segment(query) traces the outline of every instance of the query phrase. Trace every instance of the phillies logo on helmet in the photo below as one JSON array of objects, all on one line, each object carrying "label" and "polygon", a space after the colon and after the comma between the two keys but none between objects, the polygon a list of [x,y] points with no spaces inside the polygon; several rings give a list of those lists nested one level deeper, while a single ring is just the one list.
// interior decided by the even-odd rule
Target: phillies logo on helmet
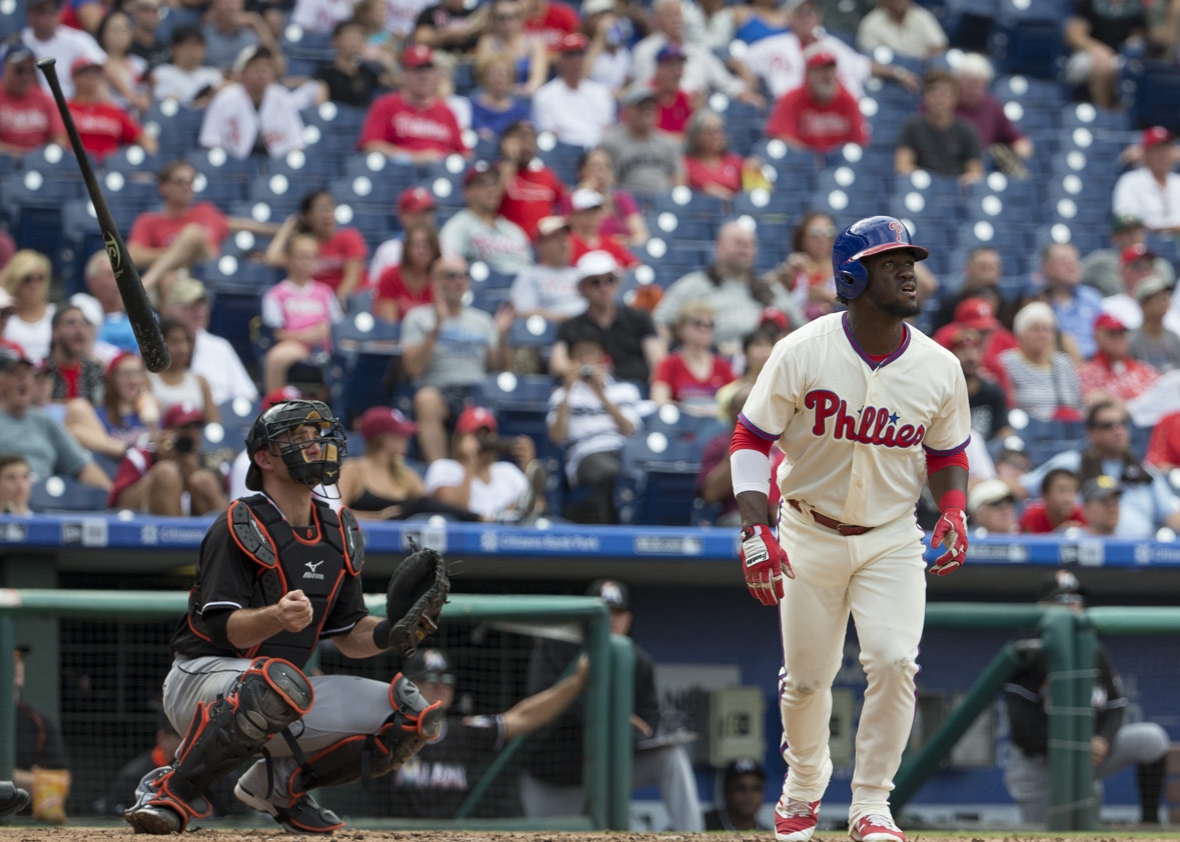
[{"label": "phillies logo on helmet", "polygon": [[828,431],[828,420],[832,421],[834,438],[879,446],[905,448],[920,444],[926,431],[924,425],[903,424],[899,426],[900,416],[889,408],[866,405],[858,411],[859,421],[847,410],[847,402],[830,390],[812,390],[805,395],[804,404],[806,408],[815,410],[815,419],[812,429],[814,436],[825,436]]}]

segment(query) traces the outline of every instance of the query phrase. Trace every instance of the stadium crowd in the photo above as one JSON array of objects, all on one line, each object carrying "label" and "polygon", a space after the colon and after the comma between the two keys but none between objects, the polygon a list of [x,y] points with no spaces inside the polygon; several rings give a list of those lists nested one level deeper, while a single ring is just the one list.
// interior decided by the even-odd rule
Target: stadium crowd
[{"label": "stadium crowd", "polygon": [[[978,530],[1003,533],[1079,529],[1137,539],[1180,526],[1180,502],[1168,477],[1180,463],[1180,301],[1173,296],[1180,183],[1170,114],[1152,113],[1122,95],[1137,60],[1173,61],[1180,32],[1169,4],[1033,3],[1058,29],[1052,78],[1021,75],[1021,55],[992,50],[945,5],[938,15],[907,0],[837,4],[814,0],[725,5],[705,0],[585,0],[578,9],[553,0],[441,1],[29,0],[0,33],[0,280],[0,420],[6,432],[0,463],[0,507],[13,514],[75,506],[175,515],[216,513],[243,490],[239,434],[259,407],[299,392],[328,400],[355,431],[341,483],[342,500],[368,519],[430,516],[515,523],[545,515],[586,522],[730,523],[734,513],[724,444],[748,387],[775,341],[812,318],[838,310],[829,255],[837,230],[858,216],[889,211],[936,253],[919,270],[923,312],[913,322],[960,358],[974,415],[970,512]],[[92,223],[60,118],[34,62],[54,56],[82,142],[98,170],[160,319],[173,364],[148,374]],[[662,481],[669,492],[654,510],[634,501]],[[68,491],[54,499],[39,491],[55,475]]]}]

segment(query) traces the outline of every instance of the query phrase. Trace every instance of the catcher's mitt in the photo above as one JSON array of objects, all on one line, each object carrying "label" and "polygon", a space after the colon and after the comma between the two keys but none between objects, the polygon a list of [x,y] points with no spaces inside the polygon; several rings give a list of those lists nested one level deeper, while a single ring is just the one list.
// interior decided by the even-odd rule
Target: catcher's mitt
[{"label": "catcher's mitt", "polygon": [[403,560],[392,576],[387,589],[386,618],[374,631],[374,640],[380,647],[393,649],[406,657],[412,655],[421,641],[435,631],[450,589],[445,561],[440,553],[430,548],[421,549],[411,540],[412,553]]}]

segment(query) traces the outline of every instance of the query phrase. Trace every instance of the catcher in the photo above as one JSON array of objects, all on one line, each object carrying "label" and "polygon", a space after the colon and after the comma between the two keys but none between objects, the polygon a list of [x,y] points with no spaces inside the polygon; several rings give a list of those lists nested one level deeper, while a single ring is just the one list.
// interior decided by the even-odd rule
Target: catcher
[{"label": "catcher", "polygon": [[270,815],[290,832],[331,833],[345,824],[311,797],[312,789],[384,775],[401,766],[440,731],[444,715],[438,703],[428,704],[414,685],[399,673],[390,684],[341,674],[310,678],[301,671],[320,639],[329,637],[347,658],[371,657],[392,648],[408,656],[435,627],[450,587],[440,554],[418,549],[403,561],[389,583],[386,620],[368,615],[362,593],[363,539],[353,515],[345,508],[337,513],[311,493],[314,486],[335,486],[345,445],[343,429],[324,402],[301,400],[277,403],[254,421],[246,443],[251,462],[245,485],[257,494],[239,499],[210,528],[203,541],[188,610],[170,641],[176,658],[163,686],[163,710],[184,739],[171,764],[151,771],[138,785],[136,804],[123,814],[137,832],[160,834],[185,831],[191,819],[207,816],[211,807],[204,793],[212,782],[257,756],[235,787],[235,797],[252,808]]}]

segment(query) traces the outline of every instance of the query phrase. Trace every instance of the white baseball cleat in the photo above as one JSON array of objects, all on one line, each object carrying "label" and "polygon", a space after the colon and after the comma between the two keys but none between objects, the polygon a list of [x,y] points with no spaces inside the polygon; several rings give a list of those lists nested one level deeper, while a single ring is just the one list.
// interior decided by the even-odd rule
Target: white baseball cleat
[{"label": "white baseball cleat", "polygon": [[906,842],[906,837],[889,815],[872,814],[860,818],[852,825],[849,835],[853,842]]},{"label": "white baseball cleat", "polygon": [[811,839],[817,826],[821,800],[810,802],[792,799],[787,801],[785,806],[780,803],[775,809],[775,835],[777,842],[806,842]]}]

